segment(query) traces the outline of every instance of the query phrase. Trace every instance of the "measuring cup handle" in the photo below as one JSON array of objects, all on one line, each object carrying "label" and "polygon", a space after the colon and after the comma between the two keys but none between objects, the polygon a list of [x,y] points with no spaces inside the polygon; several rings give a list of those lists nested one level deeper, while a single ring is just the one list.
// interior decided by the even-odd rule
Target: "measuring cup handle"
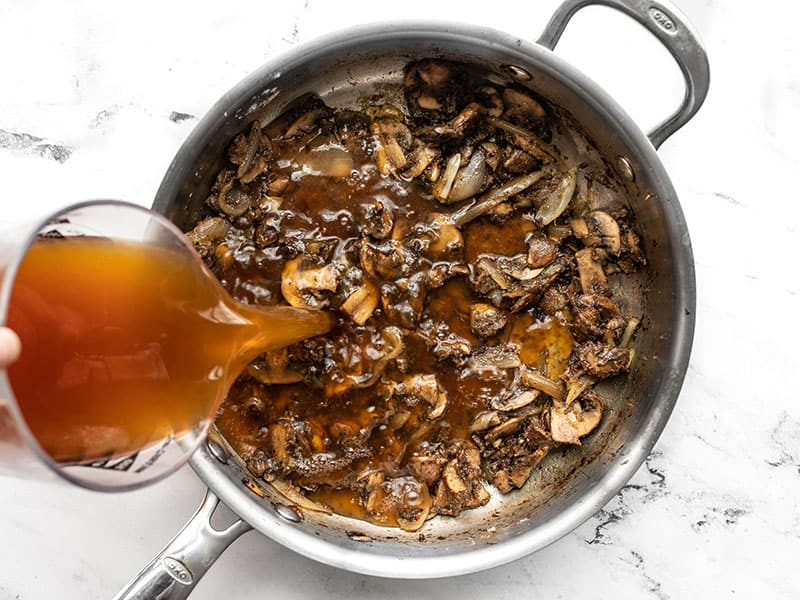
[{"label": "measuring cup handle", "polygon": [[685,93],[681,104],[677,110],[647,135],[656,149],[669,137],[689,121],[702,105],[707,95],[710,79],[708,58],[697,33],[678,9],[666,0],[565,0],[554,13],[538,40],[539,44],[553,51],[571,18],[581,9],[591,5],[602,5],[623,13],[640,23],[664,45],[678,64],[684,77]]},{"label": "measuring cup handle", "polygon": [[135,577],[115,596],[113,600],[180,600],[188,598],[193,589],[208,569],[232,542],[252,527],[240,519],[222,531],[212,528],[210,520],[220,501],[213,492],[207,490],[206,496],[197,511],[170,543]]}]

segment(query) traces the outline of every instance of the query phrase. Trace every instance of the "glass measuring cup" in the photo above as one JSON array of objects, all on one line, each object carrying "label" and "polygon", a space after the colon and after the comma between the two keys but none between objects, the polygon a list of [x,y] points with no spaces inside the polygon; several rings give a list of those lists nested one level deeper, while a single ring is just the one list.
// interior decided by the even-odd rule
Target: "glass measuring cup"
[{"label": "glass measuring cup", "polygon": [[117,490],[134,488],[164,477],[185,463],[207,432],[219,402],[241,369],[259,354],[327,331],[332,323],[328,314],[287,307],[255,308],[234,301],[209,272],[187,238],[167,219],[138,206],[118,201],[93,201],[74,205],[34,222],[30,228],[17,225],[0,237],[0,323],[17,331],[23,341],[21,359],[0,373],[0,472],[35,478],[57,475],[91,489]]}]

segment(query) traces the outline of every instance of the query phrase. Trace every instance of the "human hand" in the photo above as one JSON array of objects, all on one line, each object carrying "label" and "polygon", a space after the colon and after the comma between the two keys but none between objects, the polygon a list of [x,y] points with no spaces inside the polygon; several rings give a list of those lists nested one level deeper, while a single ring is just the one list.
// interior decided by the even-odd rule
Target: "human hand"
[{"label": "human hand", "polygon": [[4,327],[0,327],[0,368],[4,368],[16,361],[19,356],[21,349],[21,343],[19,338],[15,332],[8,328]]}]

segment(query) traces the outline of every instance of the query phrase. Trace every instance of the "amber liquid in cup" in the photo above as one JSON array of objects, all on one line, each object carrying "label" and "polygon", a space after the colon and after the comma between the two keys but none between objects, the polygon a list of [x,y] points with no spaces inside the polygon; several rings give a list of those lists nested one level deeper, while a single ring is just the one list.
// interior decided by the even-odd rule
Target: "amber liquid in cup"
[{"label": "amber liquid in cup", "polygon": [[236,375],[257,355],[329,331],[332,317],[325,313],[289,307],[254,307],[235,302],[192,254],[145,243],[87,237],[35,240],[21,263],[11,295],[8,324],[22,338],[22,357],[8,369],[9,379],[26,422],[43,449],[57,462],[82,462],[134,452],[164,438],[180,436],[207,424]]}]

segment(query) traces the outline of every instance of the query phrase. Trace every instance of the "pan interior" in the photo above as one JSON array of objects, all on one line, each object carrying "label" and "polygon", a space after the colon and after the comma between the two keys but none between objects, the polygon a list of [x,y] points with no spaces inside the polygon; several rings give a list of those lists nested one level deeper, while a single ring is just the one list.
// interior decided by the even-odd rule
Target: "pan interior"
[{"label": "pan interior", "polygon": [[[486,506],[464,512],[456,518],[435,517],[413,534],[343,517],[304,512],[302,522],[289,526],[275,514],[274,505],[289,503],[265,482],[251,480],[235,453],[225,466],[203,451],[192,463],[197,471],[225,502],[263,533],[318,560],[353,570],[395,576],[419,576],[351,562],[351,552],[389,559],[434,559],[483,549],[497,554],[495,558],[451,568],[450,573],[476,570],[506,561],[550,543],[579,524],[606,502],[638,467],[659,434],[674,404],[686,368],[692,321],[676,322],[687,311],[693,312],[694,304],[691,256],[682,216],[671,186],[652,147],[621,110],[589,81],[544,49],[495,32],[447,28],[373,29],[328,40],[256,72],[225,96],[203,120],[176,157],[158,193],[154,206],[186,231],[206,213],[205,200],[230,140],[255,119],[268,123],[294,99],[308,92],[317,94],[330,106],[359,108],[364,99],[379,94],[390,102],[401,94],[402,69],[408,61],[425,57],[436,57],[474,64],[497,82],[511,82],[509,65],[521,66],[532,78],[522,82],[566,114],[577,130],[596,145],[627,190],[636,228],[640,235],[649,266],[623,292],[623,312],[645,317],[634,344],[639,358],[629,376],[597,388],[607,403],[607,412],[599,429],[586,439],[582,447],[551,453],[537,469],[523,489],[504,496],[495,492]],[[625,156],[633,167],[634,181],[627,181],[616,168],[618,156]],[[499,548],[512,545],[516,549],[501,556]],[[228,446],[218,433],[213,434],[221,445]]]}]

